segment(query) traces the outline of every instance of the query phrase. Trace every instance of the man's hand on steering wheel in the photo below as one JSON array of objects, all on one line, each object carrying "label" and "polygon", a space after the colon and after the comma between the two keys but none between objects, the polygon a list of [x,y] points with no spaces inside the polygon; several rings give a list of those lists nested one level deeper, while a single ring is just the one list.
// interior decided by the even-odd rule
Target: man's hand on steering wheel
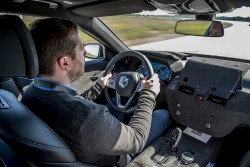
[{"label": "man's hand on steering wheel", "polygon": [[112,74],[111,73],[107,74],[104,78],[104,70],[103,72],[99,74],[97,81],[103,88],[106,86],[109,80],[112,76]]},{"label": "man's hand on steering wheel", "polygon": [[146,78],[142,80],[141,84],[141,88],[144,89],[150,90],[154,92],[156,96],[159,94],[160,90],[160,84],[158,74],[154,74],[152,78],[151,76],[151,78],[147,80]]}]

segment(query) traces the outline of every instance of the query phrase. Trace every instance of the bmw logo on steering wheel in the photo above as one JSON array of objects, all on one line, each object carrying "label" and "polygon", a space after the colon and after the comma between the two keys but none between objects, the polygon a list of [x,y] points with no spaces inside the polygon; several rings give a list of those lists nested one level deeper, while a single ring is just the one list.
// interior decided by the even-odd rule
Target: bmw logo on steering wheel
[{"label": "bmw logo on steering wheel", "polygon": [[122,76],[119,80],[119,85],[121,88],[125,88],[128,84],[128,80],[129,81],[127,77],[126,76]]}]

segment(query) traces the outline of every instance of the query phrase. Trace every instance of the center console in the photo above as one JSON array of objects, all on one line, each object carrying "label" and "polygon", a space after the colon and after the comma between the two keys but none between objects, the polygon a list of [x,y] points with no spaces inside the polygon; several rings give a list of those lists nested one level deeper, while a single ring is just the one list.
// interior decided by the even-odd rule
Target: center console
[{"label": "center console", "polygon": [[222,145],[220,140],[213,138],[209,138],[209,140],[201,140],[194,137],[187,133],[186,132],[185,128],[183,132],[180,128],[175,128],[170,130],[165,136],[161,137],[155,141],[152,145],[145,150],[126,167],[139,167],[137,166],[146,167],[212,167],[215,165],[215,161],[219,154],[221,149],[220,149]]}]

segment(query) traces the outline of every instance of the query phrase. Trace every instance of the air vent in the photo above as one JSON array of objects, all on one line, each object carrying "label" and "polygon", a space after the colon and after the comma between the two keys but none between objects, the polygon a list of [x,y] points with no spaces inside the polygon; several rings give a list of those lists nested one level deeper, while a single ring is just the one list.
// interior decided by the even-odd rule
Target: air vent
[{"label": "air vent", "polygon": [[186,94],[193,95],[194,93],[195,88],[188,86],[184,85],[180,85],[178,91],[182,92]]}]

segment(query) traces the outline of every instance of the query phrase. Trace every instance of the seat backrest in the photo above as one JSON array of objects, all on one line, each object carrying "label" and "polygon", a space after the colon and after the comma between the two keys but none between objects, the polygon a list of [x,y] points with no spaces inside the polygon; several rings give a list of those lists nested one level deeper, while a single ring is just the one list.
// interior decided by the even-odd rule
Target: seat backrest
[{"label": "seat backrest", "polygon": [[249,167],[250,165],[250,151],[247,151],[242,158],[238,167]]},{"label": "seat backrest", "polygon": [[12,93],[17,97],[19,96],[20,92],[18,88],[15,83],[11,77],[0,77],[0,89],[6,90]]},{"label": "seat backrest", "polygon": [[22,98],[22,96],[24,92],[33,81],[34,80],[33,78],[21,77],[0,77],[0,89],[6,90],[12,93],[17,97],[20,102]]},{"label": "seat backrest", "polygon": [[[21,159],[25,159],[26,165],[19,164],[19,166],[46,166],[57,167],[55,166],[66,167],[86,167],[86,165],[77,161],[73,153],[61,138],[40,119],[21,103],[17,99],[13,94],[0,88],[0,155],[0,159],[5,166],[12,166],[13,161],[18,158],[14,155],[12,160],[10,150],[13,150]],[[38,73],[38,64],[36,51],[29,31],[24,23],[18,16],[2,15],[0,19],[0,77],[19,76],[35,77]]]}]

